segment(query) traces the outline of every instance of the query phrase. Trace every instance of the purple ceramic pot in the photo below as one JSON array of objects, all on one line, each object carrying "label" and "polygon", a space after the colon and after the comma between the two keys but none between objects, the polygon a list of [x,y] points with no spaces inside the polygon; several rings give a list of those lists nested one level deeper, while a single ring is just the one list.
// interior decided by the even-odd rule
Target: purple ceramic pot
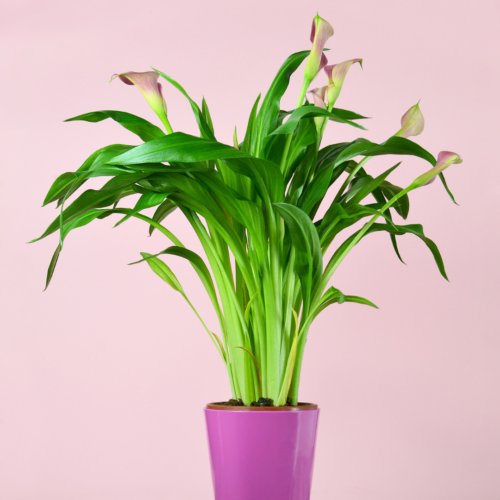
[{"label": "purple ceramic pot", "polygon": [[208,405],[205,411],[215,496],[215,500],[309,500],[312,481],[314,454],[319,410],[316,405],[301,404],[297,407],[262,408],[258,407],[233,407],[218,405]]}]

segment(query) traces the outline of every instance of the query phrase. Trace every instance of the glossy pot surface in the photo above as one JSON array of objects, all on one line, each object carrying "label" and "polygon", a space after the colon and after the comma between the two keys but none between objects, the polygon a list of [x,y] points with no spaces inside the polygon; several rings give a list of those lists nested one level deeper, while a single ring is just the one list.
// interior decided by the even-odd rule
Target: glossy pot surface
[{"label": "glossy pot surface", "polygon": [[298,407],[267,408],[231,407],[208,405],[205,411],[214,489],[216,500],[310,500],[315,446],[319,410],[316,405],[307,405],[303,404]]}]

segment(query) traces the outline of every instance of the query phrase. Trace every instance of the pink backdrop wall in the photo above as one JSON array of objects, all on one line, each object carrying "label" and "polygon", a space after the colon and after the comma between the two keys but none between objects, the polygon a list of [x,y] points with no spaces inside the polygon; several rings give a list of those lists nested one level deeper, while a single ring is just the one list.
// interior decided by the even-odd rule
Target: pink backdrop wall
[{"label": "pink backdrop wall", "polygon": [[[498,7],[495,1],[424,0],[413,4],[396,0],[306,1],[72,1],[3,0],[0,32],[2,171],[2,253],[0,361],[0,499],[5,500],[196,500],[212,498],[202,407],[208,401],[230,397],[224,370],[211,343],[186,304],[144,266],[126,267],[143,251],[156,252],[168,246],[159,234],[147,239],[144,223],[133,220],[112,231],[112,220],[99,221],[69,235],[51,288],[42,294],[46,268],[56,244],[56,236],[31,246],[24,243],[40,234],[56,214],[53,208],[40,208],[46,190],[59,173],[76,169],[91,152],[111,142],[137,143],[135,137],[114,123],[62,123],[63,119],[93,110],[118,108],[158,121],[137,90],[117,82],[106,84],[112,72],[146,70],[151,64],[178,79],[199,103],[204,94],[211,108],[219,140],[230,142],[235,123],[242,135],[254,97],[266,88],[289,53],[309,48],[309,24],[317,9],[336,29],[329,43],[331,63],[363,56],[364,71],[353,67],[337,105],[372,116],[366,137],[381,142],[398,129],[400,116],[420,98],[427,128],[417,141],[436,155],[442,148],[460,153],[465,160],[446,175],[461,207],[453,206],[438,182],[413,194],[410,222],[421,223],[443,252],[451,284],[441,278],[424,244],[408,235],[399,241],[407,266],[398,263],[386,234],[372,235],[346,259],[333,284],[346,293],[363,295],[379,304],[379,311],[352,304],[330,308],[313,327],[306,354],[301,399],[319,403],[322,408],[313,495],[313,500],[498,500],[500,496],[500,379],[498,227],[498,118],[500,65],[496,56]],[[187,103],[176,90],[164,84],[172,127],[195,133],[195,123]],[[193,273],[183,262],[172,262],[188,293],[211,325],[217,325]],[[420,161],[406,158],[393,177],[396,183],[407,183],[427,167]],[[167,224],[190,247],[197,248],[194,238],[178,213]],[[357,131],[333,124],[326,133],[327,141],[354,140]],[[296,100],[302,78],[294,78],[284,104],[290,108]],[[392,157],[370,163],[373,173],[388,167]]]}]

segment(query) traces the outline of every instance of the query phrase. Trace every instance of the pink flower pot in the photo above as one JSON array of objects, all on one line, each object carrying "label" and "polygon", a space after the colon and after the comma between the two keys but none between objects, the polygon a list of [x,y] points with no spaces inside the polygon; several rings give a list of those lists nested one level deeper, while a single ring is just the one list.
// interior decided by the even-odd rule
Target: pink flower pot
[{"label": "pink flower pot", "polygon": [[253,407],[234,407],[218,405],[209,405],[205,409],[215,500],[310,500],[315,446],[319,410],[316,405],[301,404],[297,407],[273,407],[269,408]]}]

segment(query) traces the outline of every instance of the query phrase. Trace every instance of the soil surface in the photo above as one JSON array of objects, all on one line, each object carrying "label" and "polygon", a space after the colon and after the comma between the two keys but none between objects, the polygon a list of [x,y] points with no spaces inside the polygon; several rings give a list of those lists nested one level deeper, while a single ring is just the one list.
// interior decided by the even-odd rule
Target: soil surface
[{"label": "soil surface", "polygon": [[[267,398],[259,398],[259,401],[253,401],[250,406],[255,407],[275,407],[273,399]],[[241,406],[239,407],[245,406],[241,399],[235,400],[237,399],[231,399],[227,402],[223,402],[211,403],[215,405],[230,406]],[[290,398],[286,402],[286,406],[292,406]]]}]

